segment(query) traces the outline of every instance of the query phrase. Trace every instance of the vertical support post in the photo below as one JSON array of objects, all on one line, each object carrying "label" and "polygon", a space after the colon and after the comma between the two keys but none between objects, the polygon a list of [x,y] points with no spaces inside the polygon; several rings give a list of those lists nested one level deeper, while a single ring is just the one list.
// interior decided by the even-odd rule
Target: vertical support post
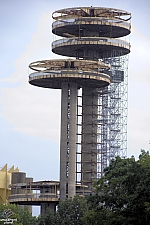
[{"label": "vertical support post", "polygon": [[60,137],[61,135],[60,146],[60,200],[65,200],[66,198],[66,185],[67,181],[66,174],[66,166],[67,148],[69,147],[66,145],[70,143],[67,143],[67,115],[68,97],[68,85],[67,83],[63,83],[62,85],[61,94],[61,132]]},{"label": "vertical support post", "polygon": [[88,186],[88,191],[92,192],[93,188],[93,183],[97,178],[97,116],[98,100],[97,89],[89,87],[84,87],[83,89],[82,102],[82,180],[83,184]]},{"label": "vertical support post", "polygon": [[77,101],[77,86],[75,82],[74,84],[70,84],[70,116],[69,121],[70,119],[69,140],[70,149],[69,152],[69,169],[68,186],[68,198],[73,197],[75,196],[76,190],[76,131],[76,119]]},{"label": "vertical support post", "polygon": [[[26,177],[25,179],[26,185],[31,182],[33,182],[33,178],[29,177]],[[31,188],[31,183],[30,185],[30,189],[28,190],[27,188],[26,192],[27,190],[26,194],[29,195],[27,194],[32,194],[33,192]],[[29,212],[32,213],[32,205],[26,205],[26,208],[28,208]]]},{"label": "vertical support post", "polygon": [[61,133],[60,154],[60,199],[64,201],[68,194],[68,197],[74,197],[76,192],[75,178],[76,168],[76,115],[77,93],[77,85],[72,83],[63,83],[62,85],[61,108]]}]

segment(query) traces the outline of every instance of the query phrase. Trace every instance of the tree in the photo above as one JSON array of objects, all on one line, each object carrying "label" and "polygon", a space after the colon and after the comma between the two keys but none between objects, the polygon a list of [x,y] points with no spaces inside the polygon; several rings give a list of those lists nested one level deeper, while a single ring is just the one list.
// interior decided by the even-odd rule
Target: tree
[{"label": "tree", "polygon": [[18,206],[17,212],[19,215],[19,221],[24,225],[36,225],[37,223],[37,218],[34,216],[32,216],[32,212],[31,214],[26,206],[24,209],[20,209]]},{"label": "tree", "polygon": [[73,198],[67,199],[64,201],[60,201],[58,206],[58,210],[54,213],[47,209],[46,215],[39,216],[38,219],[38,225],[79,225],[83,224],[81,219],[86,211],[88,210],[88,207],[86,199],[83,197],[76,196]]},{"label": "tree", "polygon": [[[10,219],[14,219],[13,224],[16,225],[35,225],[37,224],[37,220],[36,217],[32,216],[32,215],[28,210],[26,207],[24,210],[22,209],[18,206],[14,204],[10,204],[6,205],[1,204],[0,207],[0,218],[1,220]],[[0,221],[0,225],[5,223],[4,222],[4,221]]]},{"label": "tree", "polygon": [[51,211],[49,208],[47,208],[46,213],[45,215],[40,215],[38,218],[38,225],[53,225],[58,224],[54,221],[56,221],[56,215],[52,212]]},{"label": "tree", "polygon": [[77,225],[83,224],[81,220],[82,216],[83,218],[84,213],[88,211],[88,207],[86,199],[83,197],[75,196],[74,198],[66,199],[65,201],[61,201],[58,206],[57,217],[57,224],[63,225],[68,225],[72,224]]},{"label": "tree", "polygon": [[104,176],[95,183],[96,195],[89,198],[89,201],[93,207],[95,212],[100,213],[104,212],[102,211],[107,209],[107,212],[109,223],[106,224],[119,224],[118,220],[122,224],[142,224],[146,225],[150,224],[150,163],[150,157],[149,153],[142,150],[141,154],[136,162],[135,157],[121,159],[120,157],[117,157],[111,161],[110,165],[104,170]]}]

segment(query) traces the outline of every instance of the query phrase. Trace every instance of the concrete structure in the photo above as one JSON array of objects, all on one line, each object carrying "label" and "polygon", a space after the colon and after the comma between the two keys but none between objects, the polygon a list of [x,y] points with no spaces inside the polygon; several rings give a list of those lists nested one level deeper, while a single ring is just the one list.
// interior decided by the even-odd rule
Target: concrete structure
[{"label": "concrete structure", "polygon": [[52,60],[46,60],[34,62],[28,66],[36,72],[29,74],[29,83],[38,87],[60,89],[62,93],[61,98],[61,129],[60,152],[60,199],[63,200],[67,197],[73,197],[77,192],[76,186],[80,185],[82,192],[78,194],[87,195],[93,191],[93,182],[103,175],[103,169],[108,165],[110,160],[117,155],[126,156],[127,128],[127,56],[130,51],[130,44],[126,41],[119,38],[126,36],[130,33],[131,28],[130,24],[131,14],[125,11],[111,8],[89,7],[80,7],[76,8],[69,8],[55,11],[52,16],[54,20],[52,27],[52,33],[63,38],[57,40],[52,43],[52,52],[60,55],[74,57],[70,59]]},{"label": "concrete structure", "polygon": [[[32,182],[33,180],[33,178],[26,177],[26,173],[22,172],[13,172],[12,175],[12,179],[11,183],[9,187],[14,186],[12,185],[16,185],[24,183]],[[15,196],[22,196],[24,194],[24,190],[19,188],[13,189],[15,188],[11,188],[11,193],[8,199],[9,199],[9,203],[10,201],[10,199],[12,195]],[[21,205],[20,204],[20,208],[24,209],[24,207],[27,207],[30,212],[32,213],[32,206],[28,206],[25,204]],[[32,194],[32,192],[33,191],[29,190],[28,189],[27,194]]]},{"label": "concrete structure", "polygon": [[[23,210],[25,205],[29,209],[31,213],[32,211],[32,207],[33,205],[40,206],[41,211],[40,215],[45,215],[46,213],[46,209],[49,208],[52,212],[56,212],[55,211],[60,199],[60,182],[56,181],[41,181],[33,182],[32,178],[25,178],[25,173],[14,173],[13,178],[13,183],[9,185],[9,188],[11,188],[11,193],[8,198],[9,202],[10,203],[19,205]],[[76,190],[75,192],[79,195],[84,192],[83,191],[83,185],[76,185]]]},{"label": "concrete structure", "polygon": [[59,201],[59,182],[55,181],[43,181],[33,182],[32,179],[29,180],[25,182],[23,173],[19,174],[17,174],[15,173],[14,177],[17,177],[17,180],[21,182],[16,183],[16,182],[10,185],[11,189],[11,194],[9,197],[9,202],[13,204],[17,204],[21,207],[25,205],[29,208],[27,209],[31,209],[32,205],[36,205],[41,206],[41,213],[42,215],[46,214],[46,209],[49,208],[54,212]]}]

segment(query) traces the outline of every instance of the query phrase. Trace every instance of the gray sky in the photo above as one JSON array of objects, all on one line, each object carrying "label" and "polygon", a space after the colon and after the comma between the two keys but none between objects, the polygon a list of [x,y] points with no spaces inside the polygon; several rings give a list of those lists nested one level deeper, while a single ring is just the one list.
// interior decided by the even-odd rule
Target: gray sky
[{"label": "gray sky", "polygon": [[111,7],[125,10],[132,13],[132,33],[129,38],[131,43],[131,52],[129,58],[129,71],[128,120],[128,156],[133,155],[137,157],[142,149],[149,150],[150,130],[150,75],[150,64],[149,60],[150,56],[150,13],[149,15],[150,4],[149,0],[128,0],[124,1],[116,0],[82,0],[71,1],[31,0],[0,0],[0,28],[1,32],[0,39],[0,168],[7,163],[10,168],[13,165],[18,166],[20,170],[27,173],[27,176],[33,177],[35,181],[40,180],[59,180],[59,148],[60,126],[60,91],[56,90],[49,90],[35,87],[28,84],[28,77],[29,73],[28,66],[31,62],[44,59],[52,59],[60,57],[51,53],[51,42],[56,39],[51,32],[51,27],[52,21],[51,16],[53,11],[66,7],[85,6]]}]

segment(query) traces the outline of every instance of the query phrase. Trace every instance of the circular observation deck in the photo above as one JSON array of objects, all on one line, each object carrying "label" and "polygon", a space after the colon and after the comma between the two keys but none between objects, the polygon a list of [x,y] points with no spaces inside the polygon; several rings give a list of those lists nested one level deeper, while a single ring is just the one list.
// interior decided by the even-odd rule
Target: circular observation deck
[{"label": "circular observation deck", "polygon": [[[107,57],[111,57],[112,55],[112,51],[115,50],[116,50],[116,56],[117,56],[125,55],[129,53],[130,53],[130,44],[127,42],[123,40],[101,37],[82,37],[80,38],[65,38],[57,40],[52,43],[52,52],[57,54],[60,55],[72,57],[83,58],[87,58],[90,56],[86,56],[86,52],[89,51],[94,52],[92,53],[96,52],[96,59],[104,58],[102,57],[105,55],[107,55]],[[118,55],[117,55],[117,51],[118,51]]]},{"label": "circular observation deck", "polygon": [[99,61],[81,60],[66,59],[62,59],[60,60],[46,60],[34,62],[29,65],[29,68],[35,71],[37,72],[35,72],[30,74],[29,77],[29,83],[36,86],[47,88],[61,89],[61,87],[62,83],[69,82],[77,83],[77,87],[79,88],[83,86],[87,86],[102,87],[108,86],[110,84],[111,78],[110,66],[109,65]]},{"label": "circular observation deck", "polygon": [[131,18],[131,14],[125,11],[117,9],[110,8],[94,7],[80,7],[76,8],[72,8],[62,9],[54,12],[52,16],[55,21],[53,22],[52,27],[52,32],[57,35],[64,37],[68,37],[75,36],[75,37],[86,36],[87,31],[89,35],[90,36],[95,36],[105,37],[116,38],[125,36],[129,34],[130,34],[131,30],[130,20]]}]

